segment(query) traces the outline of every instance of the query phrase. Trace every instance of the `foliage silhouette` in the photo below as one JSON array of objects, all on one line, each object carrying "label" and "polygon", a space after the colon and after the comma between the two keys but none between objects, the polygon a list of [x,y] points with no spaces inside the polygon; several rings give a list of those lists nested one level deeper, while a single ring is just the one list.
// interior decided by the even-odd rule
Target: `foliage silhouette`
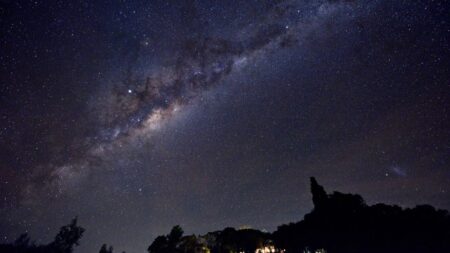
[{"label": "foliage silhouette", "polygon": [[184,232],[182,228],[178,225],[175,225],[167,236],[158,236],[154,241],[148,248],[147,251],[150,253],[168,253],[183,252],[180,246],[181,240]]},{"label": "foliage silhouette", "polygon": [[99,252],[100,253],[113,253],[113,247],[111,246],[108,247],[107,244],[103,244]]},{"label": "foliage silhouette", "polygon": [[[378,204],[370,206],[366,204],[363,198],[356,194],[348,194],[337,192],[327,193],[323,186],[319,185],[315,178],[311,178],[311,190],[314,207],[312,211],[304,216],[303,220],[295,223],[284,224],[280,226],[272,234],[253,229],[236,229],[228,227],[220,231],[210,232],[204,235],[193,235],[183,236],[184,232],[180,226],[174,226],[168,235],[159,235],[147,249],[148,253],[254,253],[264,248],[274,248],[276,252],[294,253],[301,252],[357,253],[411,253],[426,252],[435,253],[450,252],[450,216],[447,210],[437,210],[428,204],[405,209],[395,205]],[[79,242],[85,230],[77,224],[77,217],[69,224],[62,227],[52,243],[44,245],[36,245],[27,234],[21,234],[12,244],[0,244],[0,253],[72,253]],[[100,249],[99,253],[113,253],[113,247],[103,244]]]},{"label": "foliage silhouette", "polygon": [[53,242],[46,245],[35,245],[34,243],[30,243],[30,239],[27,234],[23,234],[19,236],[13,244],[0,244],[0,252],[5,253],[72,253],[75,246],[79,246],[79,241],[84,233],[85,229],[77,225],[77,218],[74,218],[71,223],[62,227],[59,232],[56,236]]},{"label": "foliage silhouette", "polygon": [[444,210],[437,210],[428,205],[421,205],[411,209],[402,209],[401,207],[382,204],[368,206],[361,196],[353,194],[345,194],[338,192],[327,194],[314,178],[311,178],[311,191],[313,196],[314,208],[312,212],[306,215],[302,221],[280,226],[273,234],[275,245],[280,249],[285,249],[286,253],[299,252],[307,248],[312,250],[325,249],[329,252],[338,253],[365,252],[369,253],[382,252],[388,253],[393,252],[450,252],[450,218],[448,212]]},{"label": "foliage silhouette", "polygon": [[79,241],[83,234],[85,230],[84,228],[77,226],[77,218],[74,218],[70,224],[65,226],[61,227],[60,231],[56,236],[54,240],[51,244],[51,247],[57,250],[57,252],[68,253],[72,253],[73,251],[73,247],[79,245]]},{"label": "foliage silhouette", "polygon": [[[379,204],[368,206],[360,195],[335,192],[328,194],[323,186],[319,185],[315,178],[311,178],[311,190],[314,209],[299,222],[281,225],[271,234],[251,229],[237,230],[233,228],[226,228],[221,231],[210,232],[202,236],[195,236],[183,237],[178,241],[190,243],[178,244],[171,251],[167,251],[168,236],[158,236],[149,248],[149,253],[185,252],[238,253],[236,252],[254,253],[272,241],[277,251],[286,253],[301,252],[360,253],[369,253],[382,252],[386,253],[401,252],[409,253],[422,252],[450,252],[450,217],[448,211],[438,210],[428,205],[420,205],[414,208],[403,208],[393,205]],[[206,249],[197,247],[201,242],[205,242]]]}]

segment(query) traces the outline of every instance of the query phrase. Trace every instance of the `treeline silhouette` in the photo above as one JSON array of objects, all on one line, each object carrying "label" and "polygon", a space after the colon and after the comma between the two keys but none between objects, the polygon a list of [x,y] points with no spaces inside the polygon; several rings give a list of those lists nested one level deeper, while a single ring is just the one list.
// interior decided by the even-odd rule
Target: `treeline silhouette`
[{"label": "treeline silhouette", "polygon": [[16,239],[14,243],[10,244],[0,244],[0,252],[3,253],[72,253],[75,246],[79,246],[79,241],[83,234],[85,229],[77,225],[77,218],[74,218],[71,223],[60,228],[59,232],[51,243],[44,245],[37,245],[33,242],[31,242],[30,238],[27,233],[22,234]]},{"label": "treeline silhouette", "polygon": [[448,211],[436,209],[429,205],[419,205],[412,209],[408,208],[404,209],[395,205],[377,204],[369,207],[360,195],[335,192],[329,194],[317,183],[315,179],[311,177],[311,190],[313,198],[314,207],[313,211],[306,215],[302,221],[280,226],[273,234],[274,242],[278,248],[286,249],[286,252],[296,252],[308,248],[314,251],[321,248],[334,253],[344,253],[363,252],[367,253],[378,252],[390,253],[397,252],[413,253],[418,252],[450,252],[450,217]]},{"label": "treeline silhouette", "polygon": [[[179,226],[174,226],[169,234],[157,236],[147,249],[148,253],[266,253],[272,252],[291,253],[327,252],[332,253],[414,253],[418,252],[443,253],[450,252],[450,216],[447,210],[437,210],[428,204],[405,209],[395,205],[379,204],[368,206],[360,195],[335,192],[330,194],[311,177],[311,190],[314,207],[312,211],[304,216],[304,219],[299,222],[281,225],[272,234],[253,229],[240,229],[228,228],[203,235],[192,235],[184,236],[184,230]],[[77,225],[75,218],[69,225],[63,226],[53,242],[46,245],[35,245],[26,234],[21,235],[13,244],[0,244],[0,252],[11,253],[71,253],[85,230]],[[113,247],[102,244],[99,253],[113,253]]]}]

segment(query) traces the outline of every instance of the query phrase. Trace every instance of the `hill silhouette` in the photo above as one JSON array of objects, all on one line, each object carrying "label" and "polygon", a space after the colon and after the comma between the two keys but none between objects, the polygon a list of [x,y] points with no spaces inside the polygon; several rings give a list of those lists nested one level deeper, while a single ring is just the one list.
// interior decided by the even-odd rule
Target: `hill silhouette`
[{"label": "hill silhouette", "polygon": [[[174,226],[169,234],[157,236],[147,249],[148,253],[268,253],[274,252],[293,253],[301,252],[358,253],[369,253],[382,252],[387,253],[450,252],[450,216],[447,210],[438,210],[429,205],[419,205],[413,208],[404,208],[394,205],[379,204],[368,206],[360,195],[337,192],[329,193],[311,177],[311,190],[314,207],[312,211],[304,216],[303,220],[293,223],[280,225],[272,234],[253,229],[240,229],[228,228],[203,235],[192,235],[184,236],[184,230],[179,226]],[[44,245],[34,245],[27,234],[21,235],[14,243],[6,244],[0,244],[0,253],[72,253],[83,234],[84,228],[78,226],[76,217],[70,224],[62,227],[52,243]],[[113,247],[102,244],[99,253],[113,253]]]}]

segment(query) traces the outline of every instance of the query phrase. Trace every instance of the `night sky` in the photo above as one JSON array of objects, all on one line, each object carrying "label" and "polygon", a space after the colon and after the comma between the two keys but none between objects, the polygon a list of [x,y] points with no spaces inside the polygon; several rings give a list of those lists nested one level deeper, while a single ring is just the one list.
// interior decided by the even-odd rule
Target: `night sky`
[{"label": "night sky", "polygon": [[51,241],[59,228],[76,216],[86,231],[76,252],[97,252],[103,243],[112,244],[117,252],[142,253],[158,234],[167,234],[173,225],[180,224],[188,234],[212,231],[229,226],[247,226],[272,231],[280,224],[299,220],[312,209],[308,178],[314,175],[327,190],[360,193],[369,204],[381,202],[409,207],[425,203],[450,210],[450,9],[441,1],[342,0],[266,1],[261,0],[161,1],[104,0],[88,1],[26,1],[0,0],[0,243],[10,242],[26,230],[39,244]]}]

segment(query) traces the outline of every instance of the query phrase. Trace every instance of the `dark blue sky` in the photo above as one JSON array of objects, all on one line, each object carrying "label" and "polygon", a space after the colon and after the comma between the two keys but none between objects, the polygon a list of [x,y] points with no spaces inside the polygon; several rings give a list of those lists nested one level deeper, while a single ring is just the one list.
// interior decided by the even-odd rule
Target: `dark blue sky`
[{"label": "dark blue sky", "polygon": [[408,206],[425,203],[450,210],[449,126],[450,30],[447,7],[443,1],[325,1],[188,1],[3,1],[0,6],[0,242],[11,242],[24,230],[39,242],[49,242],[60,227],[76,215],[87,230],[77,252],[97,252],[103,242],[114,245],[116,251],[143,252],[156,236],[167,232],[174,224],[180,224],[187,233],[202,233],[226,227],[247,225],[261,229],[273,230],[279,224],[300,220],[312,207],[308,186],[309,176],[314,176],[329,190],[359,193],[370,203],[384,202]]}]

